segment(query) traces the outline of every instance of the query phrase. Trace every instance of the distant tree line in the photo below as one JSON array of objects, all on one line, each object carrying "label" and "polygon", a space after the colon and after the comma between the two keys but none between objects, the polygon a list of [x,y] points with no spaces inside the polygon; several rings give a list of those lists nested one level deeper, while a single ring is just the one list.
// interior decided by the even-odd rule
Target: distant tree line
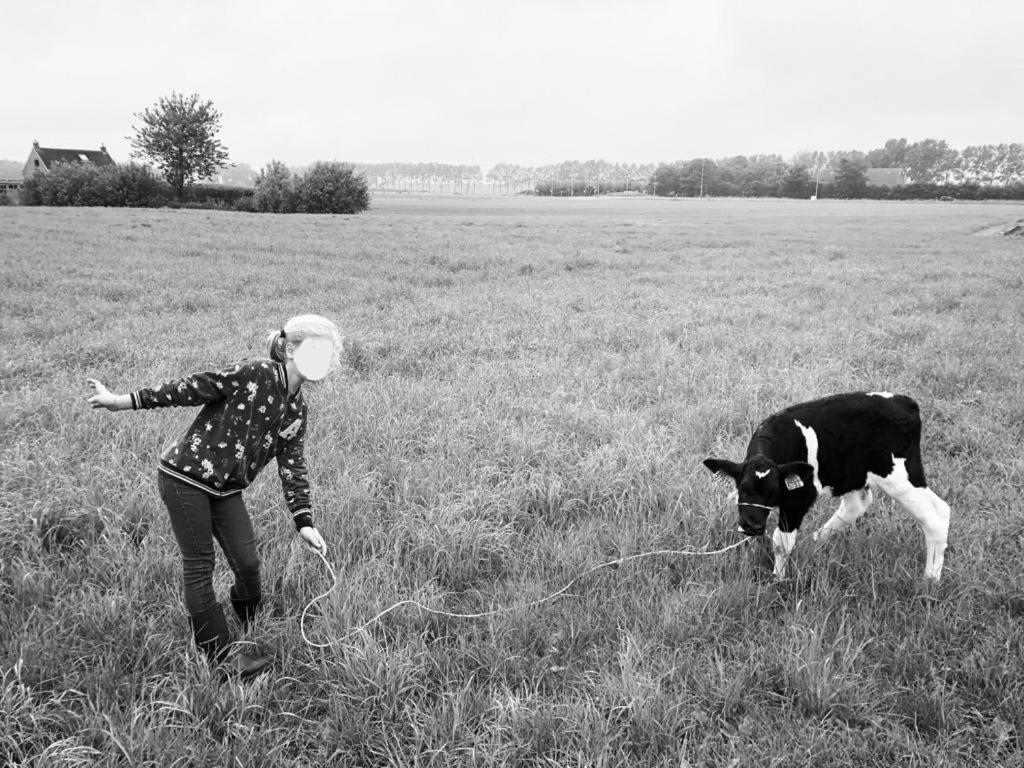
[{"label": "distant tree line", "polygon": [[541,166],[524,166],[502,163],[491,168],[486,177],[493,191],[512,192],[534,191],[537,195],[571,196],[646,191],[656,166],[640,164],[611,163],[601,159],[582,161],[569,161]]},{"label": "distant tree line", "polygon": [[354,165],[355,172],[365,178],[369,189],[373,191],[400,191],[416,192],[441,191],[471,193],[477,191],[477,186],[482,180],[481,168],[477,165],[469,165],[434,163],[396,163],[358,163]]},{"label": "distant tree line", "polygon": [[[960,151],[950,148],[945,141],[929,139],[909,144],[906,139],[889,139],[883,147],[868,151],[807,151],[798,153],[788,164],[779,155],[738,156],[717,160],[706,158],[659,165],[650,178],[649,190],[652,194],[671,196],[754,196],[803,197],[815,194],[819,197],[897,199],[950,196],[973,199],[984,198],[1024,199],[1024,143],[969,146]],[[879,168],[896,169],[904,180],[903,184],[869,185],[867,170]]]},{"label": "distant tree line", "polygon": [[[911,199],[948,195],[964,198],[1024,198],[1024,144],[973,145],[958,151],[942,140],[928,139],[912,143],[903,138],[888,140],[883,147],[867,151],[801,151],[788,163],[779,155],[739,155],[721,159],[703,158],[653,165],[609,163],[603,160],[571,161],[538,167],[501,163],[492,167],[485,176],[493,192],[524,192],[547,196],[584,196],[621,192],[639,192],[664,196],[764,196],[801,198],[809,196],[846,198]],[[868,169],[894,169],[903,183],[883,185],[868,183]]]},{"label": "distant tree line", "polygon": [[[873,150],[800,151],[788,163],[778,154],[693,159],[661,164],[610,163],[602,159],[528,166],[500,162],[483,176],[478,165],[431,163],[316,163],[308,168],[292,169],[274,160],[258,173],[244,164],[228,165],[226,149],[216,140],[220,116],[211,103],[175,94],[142,113],[132,146],[158,166],[162,179],[147,166],[132,163],[104,168],[72,164],[26,179],[21,198],[29,205],[96,205],[202,207],[281,212],[357,212],[369,207],[369,191],[474,193],[486,183],[494,193],[518,193],[551,196],[585,196],[615,193],[639,193],[663,196],[744,196],[903,199],[942,197],[1024,199],[1024,143],[972,145],[957,151],[944,141],[930,138],[911,143],[904,138],[893,138]],[[214,175],[235,185],[194,183]],[[877,169],[893,169],[881,182]]]},{"label": "distant tree line", "polygon": [[842,152],[801,152],[792,159],[795,164],[802,164],[811,169],[838,168],[838,163],[843,157],[865,168],[901,168],[910,183],[926,184],[937,183],[975,183],[981,185],[1004,185],[1024,183],[1024,143],[973,145],[960,150],[949,147],[946,141],[928,138],[911,144],[904,138],[887,140],[883,147],[864,152],[854,150]]}]

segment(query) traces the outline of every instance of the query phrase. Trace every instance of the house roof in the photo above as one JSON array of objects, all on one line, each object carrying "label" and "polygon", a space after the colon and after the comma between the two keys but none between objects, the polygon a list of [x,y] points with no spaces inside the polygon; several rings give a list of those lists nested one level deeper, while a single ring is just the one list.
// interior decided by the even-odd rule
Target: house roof
[{"label": "house roof", "polygon": [[[902,168],[869,168],[864,171],[868,186],[888,186],[893,187],[900,186],[906,183],[906,176]],[[822,169],[818,176],[818,181],[823,184],[835,183],[836,177],[835,171],[831,169]]]},{"label": "house roof", "polygon": [[893,187],[902,185],[906,180],[904,172],[902,168],[870,168],[866,170],[866,178],[869,185],[876,186],[888,186]]},{"label": "house roof", "polygon": [[109,165],[114,162],[105,149],[95,150],[54,148],[38,147],[34,146],[33,148],[47,167],[51,167],[56,163],[72,163],[89,162],[98,166]]}]

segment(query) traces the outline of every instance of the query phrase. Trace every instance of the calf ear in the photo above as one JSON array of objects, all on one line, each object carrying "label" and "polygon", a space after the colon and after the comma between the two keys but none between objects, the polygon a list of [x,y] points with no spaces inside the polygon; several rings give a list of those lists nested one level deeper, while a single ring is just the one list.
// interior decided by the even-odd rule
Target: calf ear
[{"label": "calf ear", "polygon": [[742,472],[742,465],[726,460],[712,458],[708,458],[703,461],[704,466],[708,468],[711,472],[728,476],[735,480],[739,478]]},{"label": "calf ear", "polygon": [[807,462],[795,461],[779,465],[778,469],[782,477],[783,492],[790,492],[802,489],[807,486],[813,487],[814,483],[814,467]]}]

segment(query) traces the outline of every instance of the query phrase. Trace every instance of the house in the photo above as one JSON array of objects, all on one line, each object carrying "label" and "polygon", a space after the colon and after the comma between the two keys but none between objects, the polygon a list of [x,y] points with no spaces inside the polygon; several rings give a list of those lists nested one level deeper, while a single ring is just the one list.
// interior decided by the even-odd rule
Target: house
[{"label": "house", "polygon": [[23,184],[22,179],[0,179],[0,197],[5,198],[6,204],[20,204],[20,190]]},{"label": "house", "polygon": [[23,177],[27,178],[38,172],[48,173],[56,163],[91,163],[97,166],[111,165],[115,163],[102,143],[99,150],[46,148],[40,146],[38,141],[34,141],[30,154],[23,170]]},{"label": "house", "polygon": [[903,168],[869,168],[865,171],[868,186],[879,186],[898,187],[907,183],[906,173]]}]

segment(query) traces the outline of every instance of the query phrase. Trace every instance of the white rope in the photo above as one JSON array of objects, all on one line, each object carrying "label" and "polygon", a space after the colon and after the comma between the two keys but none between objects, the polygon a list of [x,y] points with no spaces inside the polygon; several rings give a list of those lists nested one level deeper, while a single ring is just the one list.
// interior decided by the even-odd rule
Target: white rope
[{"label": "white rope", "polygon": [[409,599],[398,601],[362,624],[350,630],[337,639],[323,643],[311,641],[305,630],[305,622],[308,611],[318,602],[332,593],[338,587],[338,579],[335,570],[322,552],[314,551],[326,567],[333,583],[329,589],[313,598],[303,609],[300,619],[300,631],[304,640],[310,647],[322,649],[342,643],[349,638],[365,630],[391,612],[402,606],[411,605],[431,614],[461,619],[471,619],[489,617],[508,612],[532,607],[554,599],[565,593],[573,584],[593,572],[603,568],[628,562],[634,560],[659,555],[708,556],[722,554],[745,544],[750,539],[746,537],[735,543],[717,550],[708,551],[675,550],[665,549],[641,553],[620,558],[593,566],[575,577],[559,590],[539,599],[527,603],[519,604],[477,613],[455,613],[428,607],[415,600]]}]

